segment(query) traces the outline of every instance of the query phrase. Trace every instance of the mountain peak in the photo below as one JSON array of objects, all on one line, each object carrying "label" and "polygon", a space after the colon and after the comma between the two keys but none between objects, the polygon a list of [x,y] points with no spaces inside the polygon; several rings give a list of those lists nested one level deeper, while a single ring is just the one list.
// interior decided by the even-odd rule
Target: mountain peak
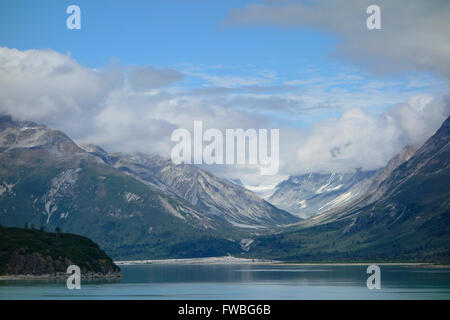
[{"label": "mountain peak", "polygon": [[107,163],[159,189],[177,196],[195,206],[204,217],[224,222],[225,221],[234,226],[249,228],[259,228],[292,223],[298,221],[296,217],[271,205],[252,192],[235,182],[215,176],[195,165],[187,164],[173,164],[170,159],[161,156],[138,153],[133,155],[121,154],[109,154],[106,159],[113,159]]},{"label": "mountain peak", "polygon": [[97,145],[93,144],[78,144],[80,148],[81,148],[87,152],[94,153],[98,153],[104,155],[108,154],[108,152],[106,151],[101,147]]},{"label": "mountain peak", "polygon": [[72,154],[80,151],[81,150],[67,135],[60,131],[51,129],[44,125],[39,125],[31,121],[15,121],[9,116],[2,116],[0,119],[0,149],[2,153],[8,150],[29,148],[37,148],[46,149],[54,154],[63,155]]},{"label": "mountain peak", "polygon": [[387,163],[386,167],[381,170],[376,176],[373,182],[368,191],[368,193],[372,193],[376,192],[382,183],[391,175],[394,170],[407,161],[418,151],[418,147],[414,145],[407,145],[395,156]]}]

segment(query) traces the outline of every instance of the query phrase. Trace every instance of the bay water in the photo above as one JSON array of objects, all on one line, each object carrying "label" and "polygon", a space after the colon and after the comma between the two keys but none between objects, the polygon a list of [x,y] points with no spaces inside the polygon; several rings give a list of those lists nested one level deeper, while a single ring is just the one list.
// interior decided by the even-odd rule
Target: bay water
[{"label": "bay water", "polygon": [[64,280],[54,281],[44,280],[26,281],[22,280],[8,281],[0,281],[0,299],[183,299],[217,299],[221,300],[238,299],[404,299],[450,299],[450,269],[429,267],[381,265],[381,289],[368,290],[366,282],[370,275],[366,273],[367,266],[361,265],[275,265],[239,264],[208,264],[204,265],[190,264],[147,264],[143,265],[121,265],[123,278],[119,280],[82,281],[81,290],[68,290]]}]

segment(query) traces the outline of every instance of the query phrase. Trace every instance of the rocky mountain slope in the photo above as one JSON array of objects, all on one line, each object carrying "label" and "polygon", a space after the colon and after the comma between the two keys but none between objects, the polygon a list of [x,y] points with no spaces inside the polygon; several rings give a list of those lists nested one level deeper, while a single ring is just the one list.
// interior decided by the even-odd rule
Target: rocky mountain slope
[{"label": "rocky mountain slope", "polygon": [[398,154],[391,159],[383,169],[378,172],[373,181],[373,182],[368,191],[369,194],[376,192],[384,181],[389,178],[394,170],[407,161],[415,154],[419,147],[412,145],[408,145],[402,149]]},{"label": "rocky mountain slope", "polygon": [[450,118],[448,118],[437,132],[405,162],[398,166],[386,177],[379,182],[377,197],[372,201],[362,200],[342,208],[330,211],[301,223],[278,234],[254,239],[249,249],[250,255],[298,261],[427,261],[450,262],[450,178]]},{"label": "rocky mountain slope", "polygon": [[334,208],[340,207],[351,202],[365,194],[371,186],[378,171],[367,171],[355,170],[354,172],[346,173],[339,173],[323,174],[313,173],[289,177],[288,179],[278,184],[275,191],[268,201],[276,206],[302,218],[308,218]]},{"label": "rocky mountain slope", "polygon": [[391,159],[383,169],[379,170],[377,174],[374,176],[371,184],[366,193],[359,197],[340,206],[336,207],[317,215],[312,219],[306,220],[302,222],[304,226],[309,226],[321,224],[335,220],[342,216],[346,216],[348,212],[357,210],[369,205],[379,199],[384,194],[387,185],[382,183],[389,178],[393,171],[407,161],[414,155],[418,148],[417,146],[407,145],[395,156]]},{"label": "rocky mountain slope", "polygon": [[149,156],[142,154],[129,155],[121,154],[107,154],[91,147],[91,151],[102,158],[107,163],[165,192],[171,193],[187,201],[198,210],[202,217],[215,220],[221,225],[230,224],[235,227],[250,228],[259,228],[270,227],[297,222],[299,219],[288,213],[275,207],[244,187],[227,180],[217,177],[212,174],[193,165],[175,165],[168,159],[157,156]]},{"label": "rocky mountain slope", "polygon": [[151,258],[214,256],[240,252],[239,239],[233,240],[234,235],[232,231],[219,228],[215,221],[202,214],[188,202],[175,195],[164,192],[100,161],[97,157],[80,148],[63,133],[31,122],[17,122],[8,117],[0,117],[0,223],[5,226],[22,226],[27,222],[38,227],[45,226],[49,229],[60,227],[63,231],[89,236],[114,258]]}]

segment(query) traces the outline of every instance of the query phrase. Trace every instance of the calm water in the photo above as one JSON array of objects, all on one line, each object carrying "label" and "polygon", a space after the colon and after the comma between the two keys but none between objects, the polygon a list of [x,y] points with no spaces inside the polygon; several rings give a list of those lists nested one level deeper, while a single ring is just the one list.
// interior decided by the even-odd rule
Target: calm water
[{"label": "calm water", "polygon": [[82,290],[67,290],[65,281],[47,282],[0,281],[0,299],[450,299],[450,269],[430,269],[399,266],[381,266],[381,290],[368,290],[366,286],[366,266],[300,266],[248,265],[136,265],[134,266],[122,266],[123,279],[113,282],[82,282]]}]

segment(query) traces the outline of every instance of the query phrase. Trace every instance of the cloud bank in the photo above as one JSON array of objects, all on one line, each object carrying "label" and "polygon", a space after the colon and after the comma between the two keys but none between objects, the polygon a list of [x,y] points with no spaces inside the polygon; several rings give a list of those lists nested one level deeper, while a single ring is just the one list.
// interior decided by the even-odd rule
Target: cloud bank
[{"label": "cloud bank", "polygon": [[[317,29],[334,34],[338,39],[337,49],[335,53],[338,57],[360,65],[378,73],[388,73],[414,69],[419,71],[428,70],[450,79],[450,64],[447,59],[450,55],[450,38],[447,33],[450,28],[450,2],[445,0],[426,1],[418,0],[379,0],[375,1],[367,0],[319,0],[305,1],[281,0],[279,1],[263,1],[231,10],[223,22],[223,26],[240,25],[272,25],[286,27],[304,27]],[[366,25],[366,8],[375,3],[381,8],[381,30],[367,30]]]},{"label": "cloud bank", "polygon": [[[241,87],[202,87],[184,88],[176,86],[187,78],[181,71],[150,66],[138,67],[126,67],[113,65],[101,70],[85,67],[69,56],[50,50],[19,50],[0,47],[0,113],[9,114],[21,120],[32,120],[63,130],[79,142],[98,144],[111,151],[156,153],[168,156],[173,145],[169,138],[173,130],[180,127],[192,130],[193,120],[202,120],[205,128],[217,128],[223,130],[227,128],[280,128],[280,175],[312,172],[343,172],[359,168],[369,170],[381,167],[406,144],[420,144],[433,134],[450,112],[449,104],[445,96],[415,95],[404,103],[398,103],[380,115],[372,114],[368,108],[359,107],[367,97],[375,95],[369,89],[366,97],[362,91],[347,108],[344,100],[351,98],[351,92],[333,91],[328,94],[344,97],[339,103],[330,104],[323,109],[342,108],[343,114],[317,122],[308,129],[301,129],[285,119],[315,111],[320,103],[319,98],[323,91],[308,95],[291,92],[292,87],[268,86],[254,86],[244,82]],[[261,179],[257,168],[227,166],[209,168],[225,176],[243,178],[253,182]],[[375,90],[384,84],[371,83],[371,88]]]},{"label": "cloud bank", "polygon": [[444,97],[433,98],[427,95],[413,97],[406,103],[399,104],[379,116],[372,116],[357,108],[350,110],[337,119],[328,119],[312,127],[308,136],[297,152],[297,162],[303,166],[302,172],[344,172],[351,168],[361,168],[365,170],[377,169],[407,144],[421,145],[439,128],[443,120],[450,114],[450,105],[448,100]]}]

